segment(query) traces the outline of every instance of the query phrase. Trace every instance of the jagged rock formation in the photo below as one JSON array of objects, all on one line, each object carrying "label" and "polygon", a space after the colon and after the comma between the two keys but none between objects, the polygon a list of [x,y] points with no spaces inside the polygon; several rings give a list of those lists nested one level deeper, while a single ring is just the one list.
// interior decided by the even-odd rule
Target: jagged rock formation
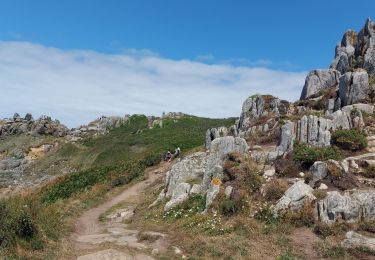
[{"label": "jagged rock formation", "polygon": [[337,191],[328,192],[327,197],[317,203],[318,216],[319,220],[327,224],[332,223],[339,221],[354,222],[362,220],[367,220],[375,218],[375,191],[362,191],[357,190],[353,191],[347,191],[341,194]]},{"label": "jagged rock formation", "polygon": [[339,83],[340,74],[341,73],[334,69],[331,69],[327,70],[315,70],[310,72],[307,76],[305,80],[305,84],[302,91],[301,95],[300,100],[303,100],[309,98],[318,93],[322,90],[325,89],[333,87],[337,87]]},{"label": "jagged rock formation", "polygon": [[368,75],[366,71],[362,69],[359,69],[353,72],[348,72],[343,75],[340,79],[339,90],[339,97],[341,102],[341,106],[351,105],[357,103],[364,101],[368,98],[369,92],[369,79]]},{"label": "jagged rock formation", "polygon": [[337,45],[336,50],[335,58],[332,64],[331,63],[331,68],[335,68],[343,74],[349,71],[354,68],[362,68],[367,70],[370,75],[375,75],[375,48],[374,50],[375,42],[375,23],[371,22],[371,18],[368,18],[365,25],[363,29],[358,33],[352,30],[347,31],[344,35],[340,43]]},{"label": "jagged rock formation", "polygon": [[[223,170],[221,165],[226,155],[231,152],[236,152],[243,154],[247,152],[248,146],[244,138],[229,136],[220,137],[213,140],[208,154],[201,152],[195,153],[187,157],[181,161],[175,164],[167,174],[165,187],[161,192],[157,200],[149,206],[153,206],[165,199],[169,199],[164,208],[165,212],[181,203],[187,199],[189,195],[196,194],[207,194],[206,201],[206,208],[208,208],[218,193],[223,175]],[[192,180],[193,182],[200,181],[200,183],[191,185]]]},{"label": "jagged rock formation", "polygon": [[68,134],[67,139],[71,141],[77,141],[87,136],[100,135],[106,134],[110,129],[116,128],[120,126],[128,121],[130,116],[128,115],[123,116],[125,117],[112,116],[108,116],[110,117],[103,116],[91,122],[87,125],[81,126],[80,127],[71,129]]},{"label": "jagged rock formation", "polygon": [[19,114],[15,113],[13,118],[8,119],[0,120],[0,137],[5,136],[17,134],[26,133],[34,135],[52,135],[56,137],[61,137],[65,136],[68,132],[68,128],[63,125],[57,120],[53,120],[47,116],[43,116],[36,120],[34,120],[31,114],[27,114],[23,119]]}]

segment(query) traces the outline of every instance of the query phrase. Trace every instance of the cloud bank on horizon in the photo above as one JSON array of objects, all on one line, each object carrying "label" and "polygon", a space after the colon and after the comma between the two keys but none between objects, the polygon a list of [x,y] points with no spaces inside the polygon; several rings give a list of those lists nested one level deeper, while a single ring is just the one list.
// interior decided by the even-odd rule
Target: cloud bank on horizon
[{"label": "cloud bank on horizon", "polygon": [[48,115],[58,119],[69,127],[75,127],[89,122],[102,115],[113,115],[136,114],[157,115],[171,111],[216,118],[238,116],[243,102],[248,96],[258,93],[275,95],[288,100],[294,100],[298,98],[303,85],[306,73],[281,71],[258,67],[235,66],[227,64],[207,64],[201,61],[187,60],[176,60],[160,57],[148,51],[130,51],[120,54],[105,54],[87,50],[62,50],[28,42],[0,41],[0,86],[1,90],[0,117],[11,117],[15,111],[22,115],[29,112],[35,116]]}]

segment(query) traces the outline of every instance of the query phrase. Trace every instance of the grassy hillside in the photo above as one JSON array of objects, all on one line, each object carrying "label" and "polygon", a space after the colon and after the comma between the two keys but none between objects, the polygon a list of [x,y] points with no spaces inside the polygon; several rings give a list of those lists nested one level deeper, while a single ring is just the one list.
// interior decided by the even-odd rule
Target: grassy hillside
[{"label": "grassy hillside", "polygon": [[32,195],[28,194],[7,200],[0,200],[0,226],[5,228],[0,231],[0,256],[5,255],[22,255],[27,258],[31,257],[42,258],[46,256],[46,251],[58,243],[59,236],[66,231],[65,223],[70,216],[74,216],[79,211],[96,203],[101,199],[105,198],[105,194],[118,186],[126,184],[142,175],[145,168],[157,163],[162,159],[162,155],[166,150],[180,147],[183,153],[197,147],[203,147],[206,129],[224,125],[228,126],[234,123],[234,119],[211,119],[188,116],[178,119],[167,119],[163,121],[163,127],[149,129],[147,117],[137,115],[132,117],[125,125],[112,130],[106,135],[84,140],[75,144],[65,143],[61,140],[59,149],[55,152],[48,154],[29,169],[31,171],[43,171],[55,174],[68,169],[75,172],[59,178]]}]

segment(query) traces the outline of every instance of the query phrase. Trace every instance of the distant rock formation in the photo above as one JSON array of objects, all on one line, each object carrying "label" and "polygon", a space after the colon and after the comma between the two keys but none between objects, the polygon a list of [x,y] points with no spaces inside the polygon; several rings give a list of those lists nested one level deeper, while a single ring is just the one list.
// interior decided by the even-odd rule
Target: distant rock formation
[{"label": "distant rock formation", "polygon": [[56,137],[61,137],[66,136],[69,131],[67,127],[63,125],[57,120],[52,120],[51,117],[46,116],[42,116],[38,119],[34,120],[31,114],[28,114],[23,118],[16,112],[12,118],[0,120],[0,136],[2,137],[10,135],[25,133],[36,135],[52,135]]}]

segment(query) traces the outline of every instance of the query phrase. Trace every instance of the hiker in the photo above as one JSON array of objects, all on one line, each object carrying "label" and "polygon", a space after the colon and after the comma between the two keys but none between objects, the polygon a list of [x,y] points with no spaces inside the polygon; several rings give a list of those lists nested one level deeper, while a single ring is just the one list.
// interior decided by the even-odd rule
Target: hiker
[{"label": "hiker", "polygon": [[181,150],[178,146],[176,150],[175,148],[174,158],[175,156],[175,158],[180,157],[181,151]]},{"label": "hiker", "polygon": [[170,151],[169,151],[166,153],[165,160],[166,161],[170,162],[172,158],[172,155]]}]

